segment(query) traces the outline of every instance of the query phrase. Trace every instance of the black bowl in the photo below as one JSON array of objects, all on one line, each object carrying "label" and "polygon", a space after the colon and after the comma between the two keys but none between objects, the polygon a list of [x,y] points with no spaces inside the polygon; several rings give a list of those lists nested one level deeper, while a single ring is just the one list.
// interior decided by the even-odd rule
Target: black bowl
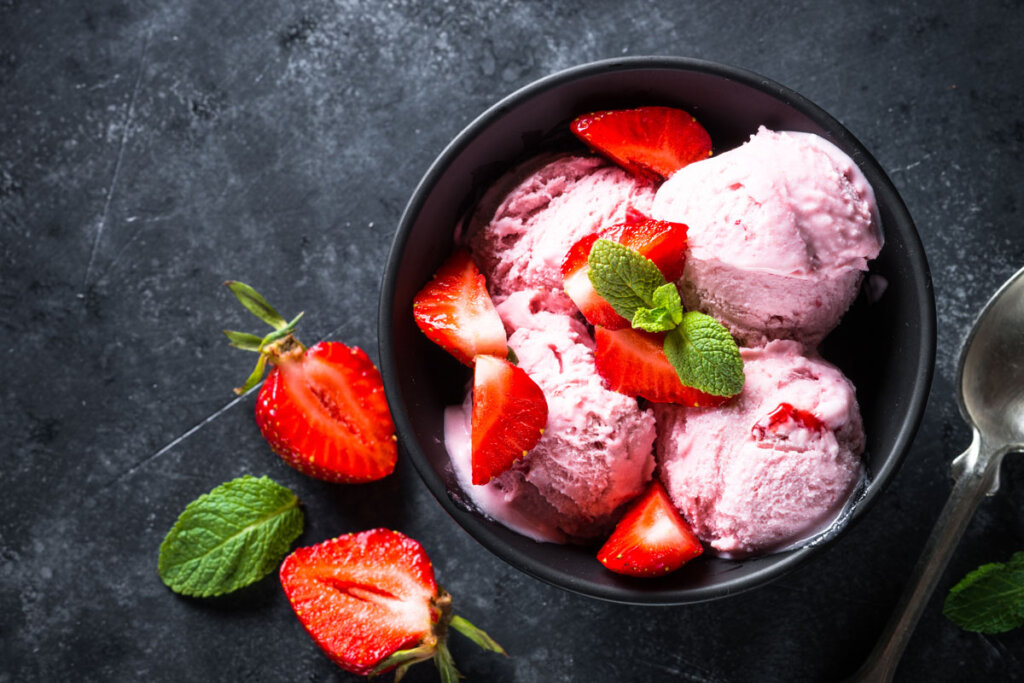
[{"label": "black bowl", "polygon": [[534,542],[468,509],[443,445],[443,408],[462,401],[471,372],[427,340],[417,329],[412,316],[412,299],[452,250],[455,227],[489,185],[517,163],[542,151],[576,146],[567,127],[573,117],[590,111],[655,104],[681,107],[693,113],[708,130],[718,152],[742,144],[761,124],[773,129],[813,132],[829,139],[857,162],[875,191],[886,242],[879,258],[871,264],[871,272],[884,278],[888,286],[877,303],[861,297],[822,347],[823,356],[840,366],[857,387],[867,438],[866,461],[871,477],[849,520],[862,517],[890,480],[908,448],[922,416],[931,380],[935,350],[934,296],[923,249],[910,216],[890,180],[863,146],[837,121],[804,97],[755,73],[710,62],[678,58],[624,58],[588,64],[546,77],[506,97],[470,124],[439,156],[414,192],[397,231],[384,275],[379,324],[380,356],[385,387],[403,452],[412,460],[430,491],[454,519],[485,547],[520,570],[559,587],[596,598],[635,604],[679,604],[715,599],[759,586],[791,569],[834,541],[740,561],[705,555],[675,573],[653,580],[632,579],[608,572],[595,559],[596,547],[554,545]]}]

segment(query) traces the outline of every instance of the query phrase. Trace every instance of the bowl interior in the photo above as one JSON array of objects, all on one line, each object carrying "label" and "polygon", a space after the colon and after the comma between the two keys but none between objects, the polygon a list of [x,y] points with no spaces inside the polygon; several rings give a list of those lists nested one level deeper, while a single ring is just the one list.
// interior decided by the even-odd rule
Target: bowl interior
[{"label": "bowl interior", "polygon": [[443,442],[443,408],[462,402],[472,373],[421,335],[412,318],[412,298],[452,251],[455,228],[491,183],[520,161],[546,150],[579,147],[567,130],[570,119],[587,111],[655,104],[680,107],[693,113],[709,131],[718,153],[741,144],[762,125],[774,129],[813,132],[830,140],[857,161],[875,190],[886,243],[879,258],[871,264],[871,272],[888,283],[882,298],[872,304],[862,295],[821,348],[823,356],[838,365],[856,385],[867,437],[866,462],[872,478],[851,516],[858,519],[885,486],[908,447],[922,415],[931,377],[935,348],[934,300],[924,254],[910,216],[888,178],[857,140],[833,118],[798,94],[746,71],[695,60],[659,58],[631,58],[591,64],[545,78],[499,102],[465,129],[438,158],[415,192],[400,223],[385,272],[380,311],[381,367],[402,450],[412,459],[431,492],[459,524],[487,548],[521,570],[560,587],[594,597],[629,603],[677,604],[712,599],[745,590],[775,578],[820,549],[821,545],[739,561],[706,556],[657,581],[631,579],[608,572],[594,558],[596,548],[535,543],[471,511],[450,467]]}]

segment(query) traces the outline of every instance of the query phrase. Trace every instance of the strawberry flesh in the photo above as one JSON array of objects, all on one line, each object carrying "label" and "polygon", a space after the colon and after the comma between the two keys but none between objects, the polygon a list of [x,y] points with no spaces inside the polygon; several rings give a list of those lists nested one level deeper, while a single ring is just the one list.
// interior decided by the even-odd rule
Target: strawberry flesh
[{"label": "strawberry flesh", "polygon": [[331,482],[357,483],[377,480],[392,473],[397,459],[397,447],[393,423],[385,397],[380,374],[364,351],[336,342],[321,342],[304,351],[280,358],[259,392],[256,407],[256,423],[272,449],[289,465],[309,476]]},{"label": "strawberry flesh", "polygon": [[595,361],[598,372],[613,391],[659,403],[675,403],[691,407],[709,407],[723,405],[730,397],[715,396],[684,385],[663,351],[663,334],[655,334],[633,329],[609,330],[599,327],[595,327]]},{"label": "strawberry flesh", "polygon": [[821,431],[825,429],[825,425],[823,421],[811,412],[803,409],[796,408],[790,403],[782,402],[770,413],[752,427],[752,433],[755,439],[764,439],[771,435],[780,436],[784,438],[795,428],[802,428],[812,431]]},{"label": "strawberry flesh", "polygon": [[621,574],[639,577],[650,577],[661,576],[678,569],[703,552],[703,548],[695,533],[677,511],[660,482],[655,480],[643,495],[630,506],[609,538],[598,552],[597,558],[608,570]]},{"label": "strawberry flesh", "polygon": [[418,292],[413,301],[413,313],[417,324],[427,337],[450,353],[464,365],[472,366],[476,355],[489,354],[504,357],[507,353],[507,340],[503,324],[486,289],[486,282],[467,250],[459,248],[439,269],[432,280]]},{"label": "strawberry flesh", "polygon": [[561,269],[565,291],[583,314],[589,323],[613,329],[624,329],[632,324],[617,314],[609,303],[596,292],[588,276],[588,257],[595,242],[599,239],[607,239],[624,245],[646,257],[656,264],[668,282],[673,282],[681,278],[685,262],[685,251],[687,243],[687,225],[645,218],[633,222],[615,226],[580,239],[570,248],[562,262]]},{"label": "strawberry flesh", "polygon": [[372,530],[340,536],[310,547],[299,548],[285,559],[280,570],[280,579],[288,600],[306,630],[331,659],[344,669],[355,674],[367,675],[382,661],[396,651],[414,647],[433,637],[434,627],[442,617],[437,601],[440,597],[430,559],[418,542],[399,533],[384,529]]},{"label": "strawberry flesh", "polygon": [[682,110],[668,107],[650,106],[626,110],[599,111],[578,117],[571,123],[571,129],[576,136],[591,148],[634,174],[656,180],[665,179],[679,169],[693,162],[708,158],[712,152],[711,137],[692,115]]},{"label": "strawberry flesh", "polygon": [[528,453],[540,439],[547,421],[548,409],[544,393],[525,371],[504,359],[493,356],[479,356],[475,364],[471,424],[472,440],[472,483],[476,485],[486,484],[494,477],[508,470],[514,462]]}]

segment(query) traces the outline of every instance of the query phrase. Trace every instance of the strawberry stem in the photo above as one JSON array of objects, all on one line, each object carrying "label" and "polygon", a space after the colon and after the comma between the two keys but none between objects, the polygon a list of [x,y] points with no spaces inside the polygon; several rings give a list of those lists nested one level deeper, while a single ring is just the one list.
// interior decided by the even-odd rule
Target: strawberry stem
[{"label": "strawberry stem", "polygon": [[290,321],[286,321],[256,290],[247,284],[235,281],[228,281],[224,283],[248,310],[274,329],[262,338],[257,335],[231,330],[223,330],[231,346],[260,354],[256,366],[242,386],[234,389],[235,393],[240,395],[245,393],[262,381],[266,368],[267,362],[275,366],[301,359],[306,349],[293,335],[297,324],[305,313],[301,312]]}]

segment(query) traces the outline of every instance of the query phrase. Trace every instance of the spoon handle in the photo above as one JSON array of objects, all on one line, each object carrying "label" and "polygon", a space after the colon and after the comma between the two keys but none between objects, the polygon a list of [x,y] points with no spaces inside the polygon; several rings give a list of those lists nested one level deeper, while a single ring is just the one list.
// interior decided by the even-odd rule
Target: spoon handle
[{"label": "spoon handle", "polygon": [[866,662],[848,681],[879,683],[891,681],[904,650],[927,603],[980,502],[990,490],[998,472],[1001,456],[984,448],[976,432],[973,442],[961,457],[965,465],[927,541],[917,564],[886,628]]}]

